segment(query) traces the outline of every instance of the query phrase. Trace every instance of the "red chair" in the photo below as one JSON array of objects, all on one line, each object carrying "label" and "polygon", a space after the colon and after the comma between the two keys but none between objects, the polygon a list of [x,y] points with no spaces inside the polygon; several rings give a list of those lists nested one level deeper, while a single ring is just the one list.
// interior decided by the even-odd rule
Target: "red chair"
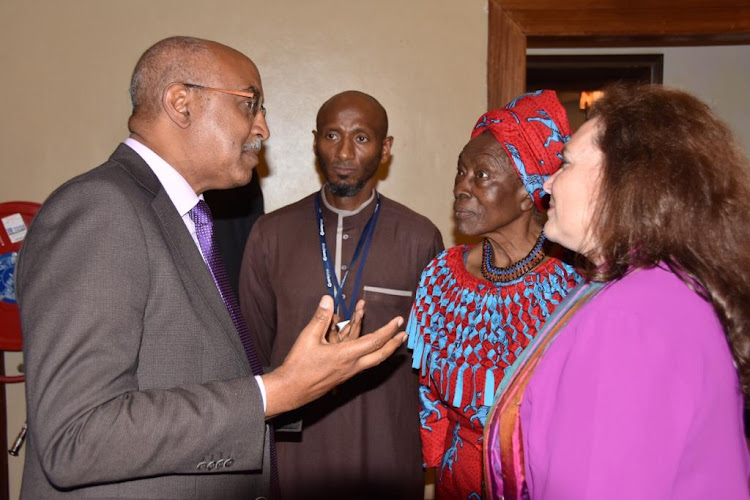
[{"label": "red chair", "polygon": [[[7,443],[7,410],[4,383],[22,383],[25,379],[24,375],[5,376],[4,351],[22,351],[22,337],[19,314],[15,294],[15,266],[21,244],[26,235],[27,230],[40,205],[32,202],[9,202],[0,204],[0,442]],[[0,477],[0,499],[8,499],[9,492],[7,455],[0,453]],[[23,443],[26,427],[25,425],[8,452],[15,457]]]}]

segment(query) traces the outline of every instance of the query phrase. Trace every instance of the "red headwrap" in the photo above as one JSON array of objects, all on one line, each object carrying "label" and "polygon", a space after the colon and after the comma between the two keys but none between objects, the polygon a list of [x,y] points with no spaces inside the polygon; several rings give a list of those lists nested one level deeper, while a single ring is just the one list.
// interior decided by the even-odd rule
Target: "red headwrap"
[{"label": "red headwrap", "polygon": [[542,201],[543,190],[542,186],[546,179],[557,171],[561,164],[561,151],[570,137],[570,131],[566,113],[553,90],[540,90],[518,96],[502,109],[492,110],[486,113],[479,119],[472,132],[472,138],[488,129],[505,150],[512,162],[519,176],[540,212],[546,210]]}]

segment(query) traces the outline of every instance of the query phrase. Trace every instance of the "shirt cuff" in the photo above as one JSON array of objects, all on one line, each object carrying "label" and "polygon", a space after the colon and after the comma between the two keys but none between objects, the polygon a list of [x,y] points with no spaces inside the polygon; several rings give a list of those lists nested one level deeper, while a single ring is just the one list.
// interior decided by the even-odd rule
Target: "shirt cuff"
[{"label": "shirt cuff", "polygon": [[260,375],[256,375],[255,378],[259,387],[262,398],[264,414],[265,414],[267,405],[267,400],[266,389],[264,384]]}]

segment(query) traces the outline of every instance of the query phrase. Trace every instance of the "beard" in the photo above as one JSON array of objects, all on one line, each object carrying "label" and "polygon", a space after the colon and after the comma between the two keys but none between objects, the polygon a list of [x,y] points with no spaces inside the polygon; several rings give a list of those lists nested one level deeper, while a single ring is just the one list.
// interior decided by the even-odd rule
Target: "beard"
[{"label": "beard", "polygon": [[337,182],[333,182],[329,173],[329,166],[316,149],[316,156],[320,167],[326,182],[326,186],[328,190],[333,196],[340,197],[350,197],[354,196],[360,192],[368,181],[374,177],[377,172],[381,159],[381,155],[379,154],[364,166],[361,176],[358,178],[351,177],[346,180],[340,180]]},{"label": "beard", "polygon": [[362,179],[354,184],[350,184],[345,182],[333,183],[328,180],[326,185],[328,190],[333,196],[341,198],[354,196],[361,191],[368,179]]}]

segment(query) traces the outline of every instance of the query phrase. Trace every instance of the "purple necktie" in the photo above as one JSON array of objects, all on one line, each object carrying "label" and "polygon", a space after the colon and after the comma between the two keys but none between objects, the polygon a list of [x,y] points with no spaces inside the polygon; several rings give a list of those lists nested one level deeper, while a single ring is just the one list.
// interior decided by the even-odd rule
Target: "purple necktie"
[{"label": "purple necktie", "polygon": [[253,375],[263,375],[261,364],[258,359],[247,327],[234,294],[230,286],[227,274],[214,237],[213,222],[209,206],[204,200],[200,200],[196,206],[190,211],[190,216],[194,223],[198,240],[202,253],[212,275],[215,283],[236,329],[248,359]]},{"label": "purple necktie", "polygon": [[[239,308],[238,303],[229,283],[225,268],[214,237],[213,222],[209,206],[204,200],[200,200],[196,206],[189,213],[195,225],[198,241],[203,255],[240,338],[254,375],[262,375],[262,368],[257,356],[247,327]],[[271,478],[272,497],[278,498],[279,484],[276,461],[275,440],[274,430],[272,425],[269,429],[270,442]]]}]

